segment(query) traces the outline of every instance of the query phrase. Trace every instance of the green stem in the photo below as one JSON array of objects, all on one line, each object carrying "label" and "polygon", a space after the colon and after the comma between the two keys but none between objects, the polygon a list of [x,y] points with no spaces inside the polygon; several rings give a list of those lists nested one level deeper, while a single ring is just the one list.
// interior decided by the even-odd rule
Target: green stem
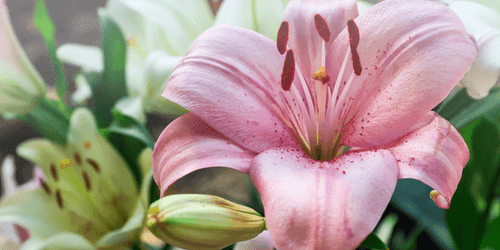
[{"label": "green stem", "polygon": [[42,98],[39,102],[37,107],[33,109],[30,113],[18,117],[22,120],[26,122],[34,128],[38,132],[44,137],[53,141],[61,145],[66,145],[66,135],[68,131],[71,112],[66,106],[64,110],[60,108],[59,104],[53,101],[46,98]]}]

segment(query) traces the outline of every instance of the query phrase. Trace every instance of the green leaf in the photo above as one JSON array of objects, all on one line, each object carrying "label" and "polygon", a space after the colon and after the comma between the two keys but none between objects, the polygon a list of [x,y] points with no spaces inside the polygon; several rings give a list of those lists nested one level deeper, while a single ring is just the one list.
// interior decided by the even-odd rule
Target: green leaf
[{"label": "green leaf", "polygon": [[453,243],[447,226],[445,223],[445,215],[444,210],[437,207],[429,196],[432,188],[417,180],[413,179],[400,179],[397,183],[396,189],[391,198],[391,204],[405,212],[405,214],[414,220],[419,222],[421,227],[425,229],[429,236],[433,238],[435,242],[447,249],[454,249]]},{"label": "green leaf", "polygon": [[56,77],[56,87],[60,102],[63,104],[64,96],[66,92],[67,88],[67,82],[62,64],[56,55],[55,36],[55,26],[46,8],[44,0],[36,0],[35,6],[34,17],[34,22],[43,39],[46,46],[55,71]]},{"label": "green leaf", "polygon": [[99,12],[101,20],[101,25],[102,37],[101,35],[104,66],[104,72],[97,78],[93,81],[89,82],[92,89],[91,107],[97,119],[98,126],[102,128],[108,126],[111,122],[113,117],[111,111],[116,102],[123,97],[127,95],[127,90],[125,76],[126,52],[126,42],[124,37],[117,24],[104,12]]},{"label": "green leaf", "polygon": [[439,114],[444,118],[448,120],[458,129],[462,128],[471,122],[496,109],[500,106],[500,92],[498,88],[493,88],[487,97],[479,100],[472,99],[467,93],[465,87],[448,99],[441,105],[437,112]]},{"label": "green leaf", "polygon": [[462,178],[454,195],[450,208],[446,214],[447,223],[459,249],[477,249],[485,232],[491,207],[493,203],[495,190],[500,182],[500,166],[499,162],[500,148],[500,126],[495,120],[487,116],[461,129],[460,132],[464,138],[469,148],[471,155],[471,159],[465,168],[463,172]]},{"label": "green leaf", "polygon": [[500,243],[499,239],[500,235],[500,217],[498,217],[491,222],[490,222],[488,226],[487,226],[480,245],[480,249],[500,249]]},{"label": "green leaf", "polygon": [[142,150],[147,147],[153,149],[155,144],[151,136],[146,127],[139,122],[132,118],[120,113],[118,118],[122,118],[126,117],[127,121],[130,122],[125,124],[121,123],[115,119],[107,129],[102,131],[113,145],[126,161],[131,171],[139,186],[141,185],[142,175],[141,167],[138,161]]},{"label": "green leaf", "polygon": [[257,189],[253,183],[251,183],[250,190],[251,201],[251,205],[250,207],[255,210],[263,216],[265,216],[264,212],[264,208],[263,206],[261,197]]},{"label": "green leaf", "polygon": [[147,129],[142,125],[134,121],[134,123],[128,126],[122,126],[119,122],[115,121],[108,128],[108,132],[110,133],[114,133],[126,135],[130,137],[134,138],[143,143],[152,149],[153,149],[155,143]]},{"label": "green leaf", "polygon": [[[146,146],[145,144],[134,137],[128,135],[125,130],[120,129],[116,122],[113,122],[111,126],[110,125],[109,133],[107,138],[115,148],[121,155],[125,160],[130,168],[131,173],[138,184],[139,189],[141,182],[141,171],[137,161],[140,153]],[[110,128],[112,127],[117,127],[118,129]]]},{"label": "green leaf", "polygon": [[383,241],[379,239],[377,235],[373,233],[370,233],[361,244],[360,246],[373,249],[389,249],[384,243]]}]

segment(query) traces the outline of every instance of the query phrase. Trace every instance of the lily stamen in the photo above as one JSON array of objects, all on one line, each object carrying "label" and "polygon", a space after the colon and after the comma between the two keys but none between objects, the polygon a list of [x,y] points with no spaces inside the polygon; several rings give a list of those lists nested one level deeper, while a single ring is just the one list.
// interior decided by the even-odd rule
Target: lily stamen
[{"label": "lily stamen", "polygon": [[287,49],[287,45],[289,33],[289,27],[288,22],[284,21],[283,21],[280,26],[277,36],[277,48],[279,52],[279,53],[283,55],[286,51]]},{"label": "lily stamen", "polygon": [[64,207],[63,201],[61,195],[61,193],[59,189],[57,189],[55,195],[57,203],[60,209],[63,209]]},{"label": "lily stamen", "polygon": [[352,56],[354,71],[358,77],[361,73],[362,69],[358,52],[357,53],[357,48],[359,44],[360,37],[359,30],[357,26],[353,20],[348,20],[348,26],[347,24],[349,35],[350,41],[350,45]]}]

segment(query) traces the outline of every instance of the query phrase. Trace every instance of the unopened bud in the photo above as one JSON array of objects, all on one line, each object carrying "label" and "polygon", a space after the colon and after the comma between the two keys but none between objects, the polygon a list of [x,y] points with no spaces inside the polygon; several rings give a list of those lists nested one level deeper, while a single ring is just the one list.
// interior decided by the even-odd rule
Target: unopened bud
[{"label": "unopened bud", "polygon": [[148,220],[148,227],[156,236],[169,244],[188,249],[220,249],[228,245],[241,241],[252,239],[266,229],[265,218],[252,209],[215,196],[194,194],[179,194],[166,196],[152,204],[149,209]]}]

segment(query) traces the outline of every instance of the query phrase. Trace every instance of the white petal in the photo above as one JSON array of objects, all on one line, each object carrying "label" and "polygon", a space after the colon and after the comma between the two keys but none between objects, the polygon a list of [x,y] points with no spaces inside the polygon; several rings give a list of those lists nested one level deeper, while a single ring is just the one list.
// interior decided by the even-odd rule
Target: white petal
[{"label": "white petal", "polygon": [[75,78],[75,82],[77,86],[77,90],[75,91],[71,97],[73,102],[77,104],[83,104],[86,100],[92,96],[92,91],[89,84],[85,78],[82,74],[78,74]]},{"label": "white petal", "polygon": [[103,58],[102,51],[98,47],[82,45],[78,44],[64,44],[57,49],[56,54],[61,61],[82,67],[83,70],[87,72],[102,72],[104,67],[103,64]]},{"label": "white petal", "polygon": [[126,97],[121,99],[115,104],[114,108],[118,109],[121,113],[127,116],[131,117],[140,122],[144,124],[146,121],[146,117],[144,112],[143,103],[143,99],[139,97],[134,98]]}]

